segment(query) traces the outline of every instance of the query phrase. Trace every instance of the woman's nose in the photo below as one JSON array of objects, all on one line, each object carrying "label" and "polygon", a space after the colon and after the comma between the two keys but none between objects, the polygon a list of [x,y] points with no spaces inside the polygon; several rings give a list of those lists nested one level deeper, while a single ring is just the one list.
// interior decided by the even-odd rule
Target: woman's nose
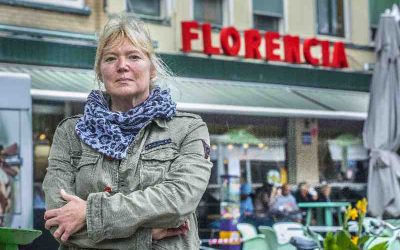
[{"label": "woman's nose", "polygon": [[128,71],[128,67],[126,59],[122,58],[120,58],[119,60],[118,58],[117,67],[118,72],[123,72]]}]

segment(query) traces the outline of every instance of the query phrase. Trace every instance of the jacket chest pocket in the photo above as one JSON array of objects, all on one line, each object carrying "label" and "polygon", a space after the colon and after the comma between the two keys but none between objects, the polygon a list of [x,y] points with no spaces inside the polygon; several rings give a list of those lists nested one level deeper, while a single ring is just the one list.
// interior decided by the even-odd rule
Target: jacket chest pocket
[{"label": "jacket chest pocket", "polygon": [[81,198],[86,200],[89,194],[96,191],[96,183],[95,179],[96,173],[96,168],[97,162],[99,158],[99,155],[95,155],[87,154],[83,153],[77,165],[77,171],[75,180],[76,184],[76,194]]},{"label": "jacket chest pocket", "polygon": [[159,183],[163,181],[166,172],[168,172],[173,161],[178,156],[178,152],[176,148],[170,145],[167,147],[152,149],[147,151],[143,151],[140,156],[140,188],[144,189],[147,187],[152,186]]}]

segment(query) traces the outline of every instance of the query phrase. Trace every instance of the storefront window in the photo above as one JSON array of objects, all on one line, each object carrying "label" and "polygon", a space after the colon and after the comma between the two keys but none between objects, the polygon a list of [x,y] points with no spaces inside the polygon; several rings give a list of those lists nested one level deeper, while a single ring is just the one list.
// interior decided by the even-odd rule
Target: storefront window
[{"label": "storefront window", "polygon": [[39,209],[44,209],[44,198],[43,191],[41,187],[45,176],[48,165],[48,158],[53,137],[58,124],[66,117],[78,114],[83,112],[83,103],[56,102],[52,101],[40,101],[34,100],[32,105],[33,113],[32,111],[33,143],[33,150],[34,192],[34,208]]},{"label": "storefront window", "polygon": [[344,0],[317,0],[317,7],[318,29],[318,33],[324,35],[328,35],[335,36],[344,37],[345,33],[344,14]]},{"label": "storefront window", "polygon": [[319,163],[320,181],[335,182],[342,182],[363,183],[367,183],[368,167],[368,152],[366,148],[364,148],[361,134],[362,134],[363,123],[359,121],[350,121],[320,120],[320,134],[318,150]]},{"label": "storefront window", "polygon": [[206,22],[222,26],[223,24],[223,0],[194,0],[194,19],[200,22]]}]

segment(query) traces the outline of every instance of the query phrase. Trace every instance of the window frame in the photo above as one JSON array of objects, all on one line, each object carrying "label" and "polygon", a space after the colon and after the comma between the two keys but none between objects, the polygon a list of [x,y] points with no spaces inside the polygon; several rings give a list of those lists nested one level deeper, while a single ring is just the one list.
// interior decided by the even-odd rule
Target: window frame
[{"label": "window frame", "polygon": [[171,16],[172,10],[172,0],[159,0],[160,4],[160,16],[144,15],[146,14],[137,13],[133,11],[128,11],[128,1],[130,0],[126,0],[126,12],[131,13],[133,13],[138,17],[145,20],[156,21],[160,22],[165,21],[169,21]]},{"label": "window frame", "polygon": [[53,6],[70,8],[77,9],[84,9],[85,7],[85,1],[83,0],[76,0],[73,2],[72,2],[69,0],[17,0],[17,2],[30,4],[28,3],[38,4],[49,5]]},{"label": "window frame", "polygon": [[[318,8],[318,1],[320,0],[315,0],[315,27],[315,33],[319,36],[323,36],[332,38],[336,38],[340,40],[348,40],[350,35],[349,33],[350,27],[350,4],[348,0],[343,0],[343,36],[341,35],[337,35],[329,33],[330,34],[324,34],[319,32],[319,21],[318,19],[319,15]],[[327,0],[330,1],[332,0]]]}]

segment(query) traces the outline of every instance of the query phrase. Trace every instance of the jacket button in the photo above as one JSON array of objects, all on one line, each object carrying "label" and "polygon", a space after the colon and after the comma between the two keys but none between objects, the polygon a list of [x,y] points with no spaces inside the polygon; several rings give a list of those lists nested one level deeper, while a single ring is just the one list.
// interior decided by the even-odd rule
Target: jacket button
[{"label": "jacket button", "polygon": [[111,187],[107,186],[103,189],[104,192],[111,193],[112,191]]}]

